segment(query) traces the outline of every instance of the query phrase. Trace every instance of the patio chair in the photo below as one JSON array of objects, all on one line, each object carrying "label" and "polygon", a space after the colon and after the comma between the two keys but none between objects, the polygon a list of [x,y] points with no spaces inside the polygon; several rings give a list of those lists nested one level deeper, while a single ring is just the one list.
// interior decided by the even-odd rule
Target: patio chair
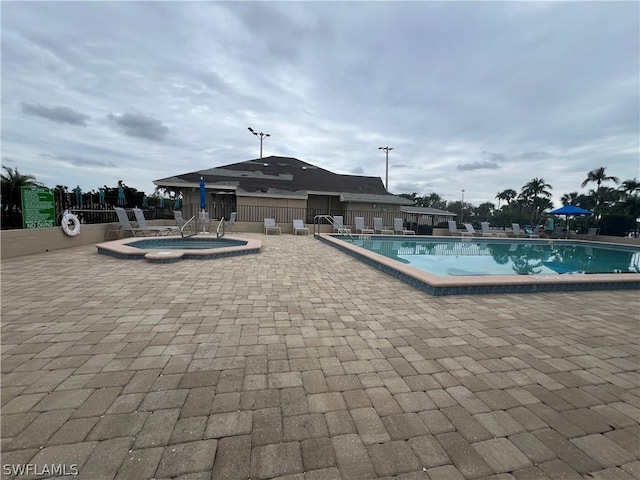
[{"label": "patio chair", "polygon": [[229,219],[225,223],[225,228],[228,228],[231,232],[236,232],[235,228],[235,224],[237,217],[237,212],[232,212]]},{"label": "patio chair", "polygon": [[448,221],[450,235],[455,236],[453,235],[467,236],[471,235],[467,230],[463,231],[462,230],[458,230],[457,225],[455,221]]},{"label": "patio chair", "polygon": [[386,229],[383,225],[383,223],[382,218],[378,217],[374,217],[373,219],[374,229],[374,233],[387,234],[393,235],[394,231],[390,229]]},{"label": "patio chair", "polygon": [[355,227],[356,233],[365,234],[373,234],[374,230],[370,228],[366,228],[365,226],[364,217],[355,217],[354,219],[355,223]]},{"label": "patio chair", "polygon": [[525,236],[525,232],[520,226],[518,223],[512,223],[512,227],[513,233],[515,237],[523,237]]},{"label": "patio chair", "polygon": [[597,227],[590,227],[588,231],[586,235],[585,234],[585,239],[594,239],[597,235]]},{"label": "patio chair", "polygon": [[135,237],[139,235],[145,236],[146,233],[153,233],[157,234],[157,232],[152,232],[147,229],[139,227],[133,227],[130,222],[128,218],[125,210],[121,207],[114,207],[119,222],[119,226],[110,229],[107,233],[107,239],[111,232],[116,232],[116,238],[118,237],[120,232],[124,232],[125,236],[128,231]]},{"label": "patio chair", "polygon": [[202,233],[209,233],[214,220],[210,218],[209,213],[205,211],[202,211],[198,213],[198,226],[202,228]]},{"label": "patio chair", "polygon": [[179,229],[183,227],[186,223],[183,217],[182,212],[183,211],[175,210],[174,213],[174,218]]},{"label": "patio chair", "polygon": [[474,236],[478,235],[471,223],[466,223],[464,224],[466,231],[462,231],[463,236],[464,235],[467,234],[473,236]]},{"label": "patio chair", "polygon": [[524,232],[529,238],[539,238],[539,234],[537,232],[532,229],[534,228],[528,225],[525,225]]},{"label": "patio chair", "polygon": [[490,223],[488,222],[481,222],[482,235],[484,236],[491,237],[496,236],[490,230]]},{"label": "patio chair", "polygon": [[406,235],[415,235],[415,231],[406,229],[404,227],[404,222],[402,218],[394,218],[394,232],[395,234]]},{"label": "patio chair", "polygon": [[351,234],[351,230],[347,228],[344,227],[343,218],[343,216],[334,216],[332,217],[333,221],[334,232],[347,234]]},{"label": "patio chair", "polygon": [[265,234],[268,235],[270,231],[277,232],[278,235],[282,234],[281,233],[281,229],[273,218],[264,218],[264,224]]},{"label": "patio chair", "polygon": [[146,230],[150,232],[157,232],[157,234],[164,234],[168,235],[170,234],[179,232],[181,228],[174,226],[148,226],[142,210],[138,208],[133,208],[133,210],[138,226],[139,227]]},{"label": "patio chair", "polygon": [[299,231],[300,232],[304,234],[309,235],[309,230],[308,228],[304,226],[304,222],[300,219],[294,219],[293,222],[293,231],[294,235],[298,235]]}]

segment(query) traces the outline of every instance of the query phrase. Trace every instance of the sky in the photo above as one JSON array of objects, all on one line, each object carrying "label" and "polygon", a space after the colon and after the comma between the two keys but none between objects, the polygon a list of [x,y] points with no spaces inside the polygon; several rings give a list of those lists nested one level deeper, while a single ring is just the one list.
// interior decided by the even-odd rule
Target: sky
[{"label": "sky", "polygon": [[389,192],[396,193],[439,194],[447,200],[472,203],[495,202],[499,191],[520,188],[535,177],[551,185],[556,207],[563,193],[589,191],[579,186],[591,170],[601,167],[622,181],[640,176],[640,2],[331,2],[1,2],[1,94],[2,164],[33,176],[51,188],[59,184],[88,191],[123,180],[126,185],[152,194],[156,179],[258,158],[261,141],[246,128],[271,135],[263,140],[263,155],[291,156],[337,173],[385,177],[386,156],[379,148],[389,146]]}]

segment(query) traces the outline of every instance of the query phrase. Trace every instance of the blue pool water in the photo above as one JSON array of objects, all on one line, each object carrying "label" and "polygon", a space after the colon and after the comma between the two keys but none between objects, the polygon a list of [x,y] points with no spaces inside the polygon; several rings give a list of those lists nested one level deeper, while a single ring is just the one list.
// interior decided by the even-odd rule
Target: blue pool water
[{"label": "blue pool water", "polygon": [[191,237],[183,238],[148,239],[143,239],[126,244],[129,246],[146,250],[150,249],[165,250],[205,250],[225,247],[246,245],[246,241],[233,240],[221,238],[211,238]]},{"label": "blue pool water", "polygon": [[518,275],[560,275],[576,273],[640,273],[640,248],[631,246],[612,246],[582,242],[558,241],[550,242],[530,241],[507,242],[475,239],[471,241],[449,240],[433,240],[417,238],[399,240],[387,238],[370,239],[353,237],[341,239],[355,245],[385,256],[438,276]]}]

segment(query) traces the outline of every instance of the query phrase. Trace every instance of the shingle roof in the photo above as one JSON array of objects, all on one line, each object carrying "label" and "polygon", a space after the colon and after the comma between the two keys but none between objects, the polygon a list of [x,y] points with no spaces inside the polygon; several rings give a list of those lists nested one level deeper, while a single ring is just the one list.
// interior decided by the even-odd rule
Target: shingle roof
[{"label": "shingle roof", "polygon": [[260,159],[256,159],[155,180],[154,184],[161,186],[166,185],[177,186],[182,183],[191,186],[198,183],[201,176],[209,187],[216,184],[236,187],[237,191],[254,192],[262,192],[275,191],[297,193],[311,192],[318,193],[323,192],[335,194],[347,193],[351,194],[380,196],[377,201],[383,202],[385,198],[395,204],[400,197],[387,193],[380,177],[373,177],[337,174],[297,159],[289,157],[271,156]]}]

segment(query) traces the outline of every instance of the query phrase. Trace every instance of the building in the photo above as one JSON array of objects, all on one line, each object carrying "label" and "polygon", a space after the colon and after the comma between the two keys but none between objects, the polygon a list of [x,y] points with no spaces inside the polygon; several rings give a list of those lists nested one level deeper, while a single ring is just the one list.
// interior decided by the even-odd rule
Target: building
[{"label": "building", "polygon": [[380,177],[337,174],[294,158],[272,156],[178,175],[153,181],[156,186],[181,192],[183,196],[183,209],[187,215],[194,215],[200,205],[199,183],[202,176],[206,188],[207,210],[212,218],[229,218],[231,211],[238,211],[238,221],[249,222],[262,222],[264,217],[271,217],[282,223],[298,218],[302,219],[307,223],[312,223],[315,214],[344,215],[345,224],[353,224],[353,216],[364,216],[369,224],[374,216],[383,217],[385,224],[392,224],[392,218],[400,215],[402,206],[414,204],[411,200],[387,192]]}]

